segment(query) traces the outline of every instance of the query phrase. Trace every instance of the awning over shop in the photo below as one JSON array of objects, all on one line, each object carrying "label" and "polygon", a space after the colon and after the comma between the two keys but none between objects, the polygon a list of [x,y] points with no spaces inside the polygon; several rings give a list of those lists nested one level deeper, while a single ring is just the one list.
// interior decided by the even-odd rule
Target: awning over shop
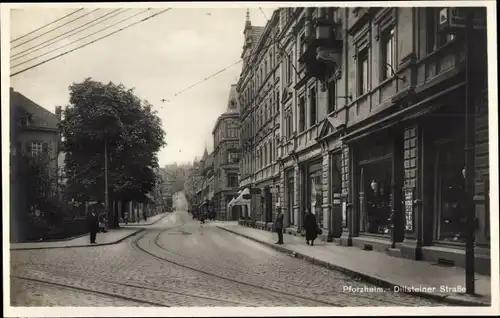
[{"label": "awning over shop", "polygon": [[234,198],[228,203],[227,207],[230,208],[233,206],[234,206],[234,202],[236,198]]},{"label": "awning over shop", "polygon": [[241,205],[245,205],[250,203],[250,200],[246,199],[243,198],[243,195],[248,194],[250,194],[250,190],[249,188],[245,188],[245,189],[239,192],[237,197],[232,199],[229,203],[227,208],[231,208],[232,206]]}]

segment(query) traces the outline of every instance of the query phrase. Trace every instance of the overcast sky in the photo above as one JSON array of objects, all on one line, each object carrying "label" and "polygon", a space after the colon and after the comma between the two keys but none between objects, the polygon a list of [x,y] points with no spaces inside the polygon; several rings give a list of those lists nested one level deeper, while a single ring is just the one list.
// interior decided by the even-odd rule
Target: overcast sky
[{"label": "overcast sky", "polygon": [[[134,87],[137,95],[155,105],[163,122],[168,145],[159,152],[160,164],[191,162],[195,156],[201,156],[206,144],[211,152],[213,141],[211,132],[216,119],[226,108],[230,85],[236,82],[241,69],[241,63],[177,96],[173,95],[239,60],[242,49],[246,7],[233,8],[175,8],[116,34],[11,78],[11,87],[54,113],[55,105],[68,105],[69,85],[89,77],[99,81],[121,83],[130,88]],[[145,13],[122,23],[108,30],[14,68],[14,65],[40,55],[111,25],[144,9],[134,8],[91,28],[17,60],[11,60],[11,72],[18,71],[88,42],[140,19],[152,13]],[[25,8],[11,10],[11,40],[19,37],[76,9],[67,7],[59,9]],[[80,26],[114,10],[113,8],[103,8],[46,35],[37,36],[94,9],[87,9],[13,43],[11,47],[31,39],[35,39],[11,51],[11,56]],[[250,8],[250,16],[253,25],[265,25],[266,19],[258,7]],[[273,8],[264,7],[263,11],[268,18],[272,16]],[[159,12],[162,8],[154,8],[150,12]],[[171,101],[162,103],[163,98]]]}]

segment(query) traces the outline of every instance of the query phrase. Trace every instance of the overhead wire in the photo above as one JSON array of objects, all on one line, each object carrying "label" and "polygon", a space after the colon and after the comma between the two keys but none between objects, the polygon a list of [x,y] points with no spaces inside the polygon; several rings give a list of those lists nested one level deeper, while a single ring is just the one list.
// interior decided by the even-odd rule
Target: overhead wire
[{"label": "overhead wire", "polygon": [[78,9],[70,13],[65,15],[62,17],[55,20],[36,29],[28,33],[18,37],[10,41],[10,43],[12,43],[32,34],[61,20],[65,18],[75,14],[80,11],[84,10],[84,8],[80,8],[82,9]]},{"label": "overhead wire", "polygon": [[142,11],[138,13],[126,18],[119,21],[109,26],[107,26],[86,36],[80,38],[64,45],[34,57],[14,65],[15,66],[10,66],[13,68],[29,62],[49,54],[59,50],[63,48],[90,37],[108,29],[121,23],[135,17],[148,11],[152,9],[150,8],[147,9]]},{"label": "overhead wire", "polygon": [[[97,18],[89,22],[57,36],[34,46],[30,48],[15,54],[11,57],[11,61],[16,60],[33,53],[67,38],[68,38],[76,34],[84,31],[94,26],[99,23],[106,21],[131,9],[121,10],[123,9],[119,8]],[[75,33],[72,32],[93,23],[93,24]],[[64,37],[62,36],[66,35],[70,33],[74,33]],[[60,38],[58,41],[53,41],[57,39]],[[47,43],[51,41],[53,43]],[[108,17],[105,19],[103,18]]]},{"label": "overhead wire", "polygon": [[15,46],[11,47],[11,51],[12,50],[41,37],[58,29],[73,22],[82,18],[93,13],[94,12],[100,10],[100,8],[98,8],[78,17],[63,24],[43,33],[32,39],[27,40]]},{"label": "overhead wire", "polygon": [[[241,59],[224,68],[206,77],[202,80],[194,84],[175,93],[174,92],[174,96],[177,96],[186,91],[196,86],[217,75],[221,73],[242,62],[243,62],[243,59]],[[289,33],[284,35],[281,38],[273,40],[271,43],[263,47],[260,51],[265,50],[271,46],[275,44],[277,44],[288,37],[294,34],[290,33]],[[259,52],[254,52],[249,55],[249,58],[254,57],[259,54],[261,53]]]},{"label": "overhead wire", "polygon": [[58,55],[36,64],[16,72],[9,75],[12,77],[22,73],[51,61],[82,48],[113,35],[126,29],[138,24],[146,21],[150,19],[166,12],[173,8],[168,8],[163,10],[145,18],[141,20],[125,26],[120,29],[89,42],[77,47],[73,49],[62,53]]}]

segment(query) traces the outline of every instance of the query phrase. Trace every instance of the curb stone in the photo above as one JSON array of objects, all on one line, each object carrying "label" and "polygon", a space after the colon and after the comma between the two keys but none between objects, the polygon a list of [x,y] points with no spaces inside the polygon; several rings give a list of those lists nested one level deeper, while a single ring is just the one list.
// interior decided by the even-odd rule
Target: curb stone
[{"label": "curb stone", "polygon": [[35,244],[40,243],[51,243],[60,242],[64,242],[82,237],[90,234],[89,233],[89,232],[78,235],[69,237],[61,239],[55,239],[53,240],[49,239],[41,241],[35,241],[17,242],[22,244],[25,243]]},{"label": "curb stone", "polygon": [[31,250],[52,249],[62,249],[73,248],[92,247],[105,246],[117,244],[127,239],[140,233],[146,229],[137,229],[137,230],[118,240],[112,242],[104,243],[100,243],[89,245],[91,244],[82,245],[60,246],[39,247],[19,248],[13,248],[9,249],[12,251],[25,250]]},{"label": "curb stone", "polygon": [[[386,278],[381,278],[358,271],[353,270],[346,267],[335,265],[298,252],[293,251],[284,247],[260,240],[244,234],[226,228],[218,225],[217,227],[228,232],[248,239],[270,247],[283,253],[289,254],[294,253],[295,258],[298,258],[309,262],[315,265],[321,266],[332,270],[336,270],[344,273],[356,279],[357,278],[381,287],[393,289],[396,287],[403,287],[402,285],[394,282]],[[404,290],[403,293],[414,295],[447,303],[459,306],[473,306],[490,307],[491,303],[479,300],[467,299],[454,295],[443,295],[430,292]]]},{"label": "curb stone", "polygon": [[169,212],[164,212],[165,215],[151,223],[147,224],[133,223],[135,224],[125,225],[124,229],[125,228],[131,228],[137,226],[148,226],[156,224],[158,222],[170,214]]},{"label": "curb stone", "polygon": [[[23,248],[24,247],[16,248],[10,248],[11,251],[24,250],[28,250],[51,249],[56,249],[75,248],[90,247],[105,246],[117,244],[123,241],[144,231],[146,229],[142,228],[138,228],[137,230],[122,238],[118,240],[112,242],[104,243],[99,243],[91,245],[90,244],[82,245],[60,246],[39,247],[35,247]],[[158,222],[167,216],[169,214],[165,214],[165,215],[157,220],[150,224],[148,225],[152,225]],[[83,236],[90,234],[88,233],[85,234],[74,238],[84,237]],[[58,242],[64,242],[62,241],[55,241]],[[131,228],[133,227],[128,227]]]}]

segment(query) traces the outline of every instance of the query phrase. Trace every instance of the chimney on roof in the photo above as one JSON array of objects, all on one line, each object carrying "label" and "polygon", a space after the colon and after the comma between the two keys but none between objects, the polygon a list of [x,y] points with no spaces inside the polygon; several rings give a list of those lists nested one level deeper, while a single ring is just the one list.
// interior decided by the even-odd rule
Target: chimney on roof
[{"label": "chimney on roof", "polygon": [[252,25],[251,26],[250,16],[250,12],[248,8],[247,9],[246,13],[245,30],[250,29],[251,29]]}]

